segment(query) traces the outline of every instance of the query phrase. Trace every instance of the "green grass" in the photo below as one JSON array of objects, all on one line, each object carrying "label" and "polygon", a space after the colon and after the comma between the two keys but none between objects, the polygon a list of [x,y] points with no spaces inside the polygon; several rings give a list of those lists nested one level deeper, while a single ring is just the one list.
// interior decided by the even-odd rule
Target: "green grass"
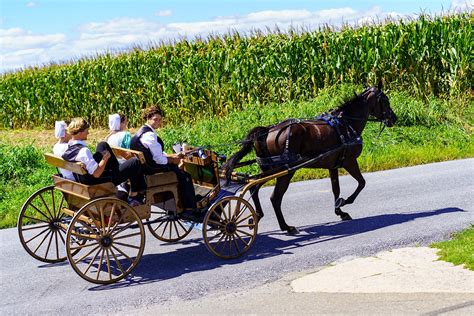
[{"label": "green grass", "polygon": [[[367,172],[448,160],[474,157],[474,145],[472,132],[472,105],[469,100],[446,100],[432,97],[427,102],[411,96],[405,92],[391,91],[389,95],[392,107],[399,117],[399,121],[395,127],[385,129],[378,139],[379,123],[369,123],[363,135],[364,143],[364,150],[358,161],[363,172]],[[263,106],[259,104],[246,104],[241,111],[232,111],[226,116],[210,115],[194,124],[184,122],[166,127],[159,132],[170,152],[172,144],[177,141],[186,141],[190,144],[209,146],[219,153],[229,156],[240,148],[235,142],[244,138],[247,132],[255,126],[273,124],[289,117],[310,118],[339,105],[356,91],[361,91],[362,87],[350,85],[341,85],[330,89],[321,90],[319,96],[308,102],[290,102],[279,104],[274,103]],[[0,142],[0,218],[0,228],[13,227],[16,223],[16,218],[24,201],[37,189],[51,184],[51,175],[56,171],[47,165],[42,156],[43,152],[52,150],[49,148],[42,148],[27,144],[5,145]],[[304,169],[297,172],[294,181],[328,177],[327,171],[320,169],[316,170]],[[248,173],[258,173],[258,167],[251,167],[241,170]]]},{"label": "green grass", "polygon": [[0,173],[2,176],[0,180],[0,228],[11,227],[16,225],[16,221],[22,205],[30,195],[40,188],[51,184],[51,176],[55,171],[55,169],[47,165],[43,158],[43,153],[44,149],[38,148],[31,145],[21,145],[11,146],[0,143]]},{"label": "green grass", "polygon": [[452,239],[446,241],[434,243],[430,247],[441,249],[438,252],[440,259],[445,261],[450,262],[456,265],[464,264],[466,268],[474,271],[474,225],[471,225],[471,227],[461,232],[453,234]]}]

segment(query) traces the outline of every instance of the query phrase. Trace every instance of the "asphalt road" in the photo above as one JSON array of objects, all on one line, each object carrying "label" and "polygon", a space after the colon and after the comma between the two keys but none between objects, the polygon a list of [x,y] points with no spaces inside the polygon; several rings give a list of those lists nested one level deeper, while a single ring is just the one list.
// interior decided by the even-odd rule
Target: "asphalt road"
[{"label": "asphalt road", "polygon": [[[258,287],[283,279],[289,275],[317,268],[343,258],[373,255],[380,251],[407,246],[422,245],[449,238],[452,232],[459,231],[474,223],[474,212],[472,198],[474,190],[474,158],[364,174],[367,184],[355,203],[343,208],[353,216],[353,221],[341,222],[333,212],[333,200],[329,179],[292,183],[283,201],[283,210],[289,225],[295,225],[301,230],[299,235],[289,236],[280,231],[268,199],[271,193],[272,187],[261,189],[261,201],[266,214],[259,225],[259,235],[251,250],[241,258],[228,261],[217,258],[207,251],[199,231],[195,231],[179,244],[166,244],[156,240],[147,232],[146,248],[140,263],[128,278],[116,284],[104,286],[94,285],[83,280],[71,269],[67,262],[53,265],[40,263],[32,258],[22,249],[15,229],[0,230],[0,314],[79,314],[123,312],[127,313],[155,306],[189,304],[192,299],[217,296],[237,292],[251,291]],[[347,197],[357,185],[352,178],[345,176],[340,179],[342,196]],[[275,305],[279,302],[266,303]]]}]

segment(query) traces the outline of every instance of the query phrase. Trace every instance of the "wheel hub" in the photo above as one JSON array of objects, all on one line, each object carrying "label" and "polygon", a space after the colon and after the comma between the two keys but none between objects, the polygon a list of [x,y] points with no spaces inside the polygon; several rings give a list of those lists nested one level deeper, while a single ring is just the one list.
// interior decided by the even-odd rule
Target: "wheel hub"
[{"label": "wheel hub", "polygon": [[100,245],[105,248],[109,248],[112,245],[113,241],[112,237],[108,236],[105,236],[101,237],[100,241]]},{"label": "wheel hub", "polygon": [[226,233],[226,234],[230,235],[235,233],[237,229],[237,227],[235,223],[234,222],[230,222],[228,223],[227,223],[225,227]]},{"label": "wheel hub", "polygon": [[49,222],[49,227],[52,231],[56,231],[60,229],[60,225],[59,225],[60,223],[54,220],[53,220]]}]

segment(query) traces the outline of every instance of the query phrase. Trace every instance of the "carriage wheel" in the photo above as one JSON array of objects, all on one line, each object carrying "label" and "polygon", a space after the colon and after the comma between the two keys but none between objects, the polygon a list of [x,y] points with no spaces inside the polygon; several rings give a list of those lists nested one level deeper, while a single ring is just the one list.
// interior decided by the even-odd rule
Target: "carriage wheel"
[{"label": "carriage wheel", "polygon": [[22,207],[18,220],[17,225],[20,241],[25,250],[34,258],[43,262],[52,263],[56,263],[66,260],[65,244],[66,228],[67,223],[70,221],[70,217],[61,212],[62,207],[67,207],[67,203],[64,198],[63,194],[53,186],[48,186],[39,190],[29,197]]},{"label": "carriage wheel", "polygon": [[211,206],[204,219],[203,224],[203,235],[206,246],[212,253],[219,257],[226,259],[237,258],[246,252],[250,247],[256,238],[258,226],[257,223],[257,215],[253,208],[249,202],[241,198],[233,196],[228,196],[218,201]]},{"label": "carriage wheel", "polygon": [[[109,284],[121,280],[133,270],[139,261],[143,253],[145,242],[144,228],[140,218],[132,207],[120,200],[113,198],[99,198],[88,203],[81,208],[73,218],[67,231],[66,240],[66,250],[68,259],[75,272],[84,279],[90,282],[100,284]],[[139,230],[129,231],[135,228]]]},{"label": "carriage wheel", "polygon": [[176,216],[162,209],[155,206],[151,208],[151,216],[150,221],[154,221],[154,223],[149,223],[148,227],[152,235],[156,238],[162,241],[167,242],[175,242],[180,240],[187,236],[192,230],[193,226],[190,222],[184,221]]}]

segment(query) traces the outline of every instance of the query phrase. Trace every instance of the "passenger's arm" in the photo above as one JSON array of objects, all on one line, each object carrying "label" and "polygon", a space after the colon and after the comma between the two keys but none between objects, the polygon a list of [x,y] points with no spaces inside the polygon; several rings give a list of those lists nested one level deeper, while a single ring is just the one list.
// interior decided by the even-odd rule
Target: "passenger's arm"
[{"label": "passenger's arm", "polygon": [[95,178],[99,178],[102,174],[104,170],[108,160],[110,157],[110,153],[107,151],[105,151],[101,160],[98,164],[98,166],[92,174]]},{"label": "passenger's arm", "polygon": [[110,159],[110,153],[103,154],[106,158],[105,162],[103,157],[99,164],[95,161],[90,150],[86,147],[83,147],[79,152],[76,158],[76,160],[85,164],[88,173],[93,176],[97,178],[101,176],[105,168],[106,163],[108,159],[109,157]]},{"label": "passenger's arm", "polygon": [[158,142],[155,134],[151,132],[146,132],[148,133],[143,134],[140,140],[145,147],[149,149],[155,162],[160,165],[164,165],[168,163],[168,158],[164,155],[163,150],[161,146]]}]

